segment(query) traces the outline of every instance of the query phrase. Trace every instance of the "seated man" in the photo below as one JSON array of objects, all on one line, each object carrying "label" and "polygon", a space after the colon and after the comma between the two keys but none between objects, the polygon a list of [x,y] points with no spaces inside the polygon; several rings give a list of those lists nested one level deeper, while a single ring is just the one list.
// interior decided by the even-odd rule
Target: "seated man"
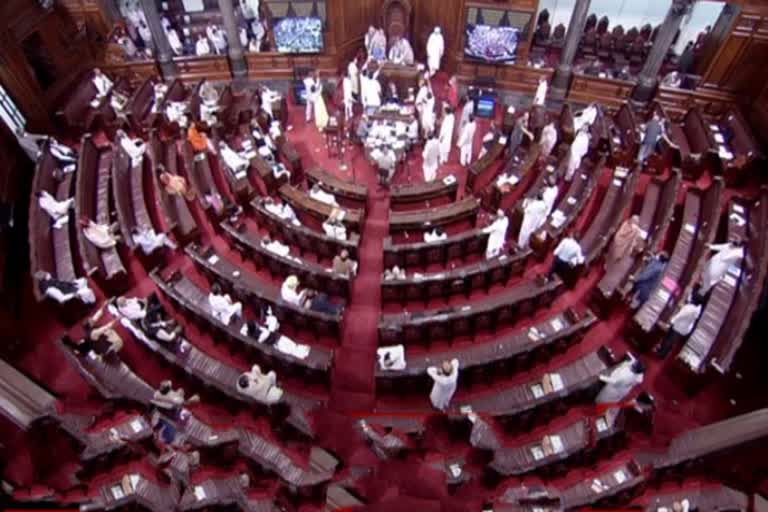
[{"label": "seated man", "polygon": [[286,220],[300,227],[301,223],[292,207],[287,203],[282,203],[276,202],[272,197],[267,197],[264,201],[264,207],[267,211],[281,219]]},{"label": "seated man", "polygon": [[44,190],[39,192],[38,193],[38,205],[52,218],[54,229],[59,229],[67,224],[69,217],[69,211],[74,207],[74,198],[71,197],[63,201],[57,201],[51,194]]},{"label": "seated man", "polygon": [[325,192],[317,182],[311,188],[309,192],[310,197],[320,202],[333,206],[337,207],[339,206],[334,195],[330,193]]},{"label": "seated man", "polygon": [[96,298],[93,292],[89,287],[86,278],[79,278],[72,281],[65,281],[53,278],[49,272],[37,271],[34,276],[40,291],[43,296],[54,300],[61,304],[76,298],[86,304],[95,304]]},{"label": "seated man", "polygon": [[237,179],[244,178],[250,165],[250,161],[240,154],[236,152],[224,141],[219,141],[219,151],[223,161],[227,167]]},{"label": "seated man", "polygon": [[233,301],[229,295],[224,293],[218,283],[214,283],[211,288],[208,298],[208,300],[213,316],[225,325],[229,325],[233,317],[242,317],[242,303]]},{"label": "seated man", "polygon": [[391,280],[400,279],[398,280],[406,279],[406,273],[405,269],[401,269],[396,265],[390,269],[385,269],[384,274],[384,280]]},{"label": "seated man", "polygon": [[83,218],[81,222],[83,233],[88,241],[99,249],[104,250],[114,248],[121,237],[116,233],[119,228],[116,223],[111,225],[99,224],[89,219]]},{"label": "seated man", "polygon": [[99,68],[95,68],[92,82],[97,90],[97,94],[91,103],[91,107],[96,108],[98,107],[102,99],[108,95],[112,91],[113,83]]},{"label": "seated man", "polygon": [[93,352],[99,357],[103,357],[118,354],[122,349],[124,344],[120,335],[113,329],[116,319],[113,319],[104,325],[97,327],[96,324],[100,321],[103,316],[107,302],[96,311],[93,316],[86,320],[83,326],[84,329],[85,339],[93,344]]},{"label": "seated man", "polygon": [[318,291],[306,289],[303,292],[302,306],[313,311],[327,315],[336,316],[340,314],[343,310],[343,305],[333,303],[326,294],[317,292]]},{"label": "seated man", "polygon": [[294,275],[290,275],[284,281],[281,288],[281,299],[290,304],[300,307],[305,295],[304,291],[299,292],[299,285],[300,285],[298,277]]},{"label": "seated man", "polygon": [[163,380],[158,388],[154,393],[151,402],[156,408],[166,411],[171,412],[177,415],[183,406],[199,402],[199,395],[194,395],[188,399],[185,398],[185,393],[184,389],[180,388],[175,391],[172,387],[172,382],[169,380]]},{"label": "seated man", "polygon": [[121,147],[130,158],[133,166],[135,167],[141,164],[144,155],[146,151],[146,145],[142,139],[138,138],[132,138],[127,135],[125,131],[118,129],[116,137]]},{"label": "seated man", "polygon": [[169,239],[165,233],[156,233],[153,229],[134,227],[132,231],[132,239],[135,244],[141,247],[142,251],[147,255],[151,254],[156,250],[162,247],[167,247],[172,250],[177,248],[176,243]]},{"label": "seated man", "polygon": [[333,272],[344,276],[351,276],[355,275],[357,268],[357,262],[349,258],[349,253],[345,248],[338,255],[334,257],[332,268]]},{"label": "seated man", "polygon": [[262,373],[259,365],[254,364],[249,372],[244,372],[239,378],[237,384],[237,391],[256,400],[261,403],[269,405],[275,404],[281,400],[284,391],[276,385],[276,375],[274,371],[271,371],[266,374]]},{"label": "seated man", "polygon": [[189,187],[187,181],[184,177],[166,172],[162,166],[157,166],[161,173],[160,174],[160,181],[166,193],[172,196],[181,196],[190,201],[195,198],[195,191]]},{"label": "seated man", "polygon": [[647,301],[651,294],[658,284],[662,277],[668,261],[669,257],[667,253],[662,251],[657,255],[649,260],[641,271],[635,276],[631,276],[630,279],[632,286],[631,292],[632,296],[630,307],[634,310],[639,308]]},{"label": "seated man", "polygon": [[264,343],[268,345],[273,345],[278,342],[280,335],[278,331],[280,323],[273,313],[271,307],[267,307],[266,312],[263,312],[263,325],[261,325],[255,320],[250,320],[243,325],[244,334],[255,339],[260,343]]},{"label": "seated man", "polygon": [[264,248],[273,253],[283,257],[290,257],[290,247],[284,244],[277,240],[271,240],[269,236],[265,236],[261,241],[261,244]]},{"label": "seated man", "polygon": [[332,213],[322,226],[326,236],[339,240],[347,240],[348,235],[347,234],[346,226],[339,220],[335,218]]},{"label": "seated man", "polygon": [[176,123],[181,127],[188,125],[187,108],[187,103],[183,101],[172,101],[168,100],[165,111],[166,117],[170,123]]},{"label": "seated man", "polygon": [[168,90],[168,87],[165,83],[160,82],[153,84],[153,101],[151,109],[151,113],[155,114],[159,113],[163,103],[165,99],[165,96]]}]

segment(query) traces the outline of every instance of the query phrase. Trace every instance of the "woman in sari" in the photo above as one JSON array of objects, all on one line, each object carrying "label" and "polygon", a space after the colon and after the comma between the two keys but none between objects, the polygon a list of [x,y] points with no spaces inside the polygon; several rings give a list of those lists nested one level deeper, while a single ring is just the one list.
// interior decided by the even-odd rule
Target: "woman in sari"
[{"label": "woman in sari", "polygon": [[317,129],[322,132],[328,124],[329,120],[329,116],[322,91],[322,85],[320,81],[319,73],[316,73],[315,77],[315,81],[319,90],[317,92],[314,96],[314,118]]}]

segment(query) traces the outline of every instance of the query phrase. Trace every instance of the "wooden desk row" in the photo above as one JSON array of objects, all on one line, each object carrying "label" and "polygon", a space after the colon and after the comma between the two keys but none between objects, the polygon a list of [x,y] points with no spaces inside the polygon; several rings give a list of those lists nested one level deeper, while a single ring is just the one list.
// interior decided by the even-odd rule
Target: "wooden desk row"
[{"label": "wooden desk row", "polygon": [[458,181],[452,174],[442,179],[435,180],[431,182],[422,182],[411,184],[392,185],[390,188],[390,203],[393,205],[404,205],[444,198],[452,202],[456,200],[458,188]]},{"label": "wooden desk row", "polygon": [[182,511],[188,511],[206,509],[212,507],[218,508],[231,507],[250,512],[279,512],[280,508],[275,502],[275,498],[268,493],[256,490],[251,491],[242,482],[239,475],[225,477],[212,477],[197,483],[186,488],[178,504],[178,509]]},{"label": "wooden desk row", "polygon": [[158,233],[164,232],[161,228],[156,228],[150,215],[145,195],[145,169],[149,164],[148,160],[143,158],[141,164],[136,167],[132,167],[131,159],[121,148],[113,152],[114,158],[112,169],[112,193],[114,198],[120,230],[126,245],[132,249],[136,249],[137,245],[133,240],[133,233],[134,229],[147,230]]},{"label": "wooden desk row", "polygon": [[505,152],[507,145],[507,136],[496,137],[490,150],[481,158],[472,163],[467,170],[466,192],[469,194],[477,193],[482,186],[482,183],[478,184],[482,179],[486,179],[484,175]]},{"label": "wooden desk row", "polygon": [[408,230],[421,231],[431,230],[435,227],[469,219],[473,226],[480,208],[480,200],[471,196],[448,205],[421,210],[399,211],[390,210],[389,219],[389,230],[390,234]]},{"label": "wooden desk row", "polygon": [[268,269],[273,276],[284,278],[290,275],[296,275],[304,286],[348,299],[351,292],[351,286],[352,278],[335,273],[332,269],[310,261],[301,259],[291,255],[285,256],[279,255],[262,245],[262,238],[257,232],[249,231],[246,225],[235,226],[226,220],[220,225],[224,233],[243,258],[253,261],[257,267]]},{"label": "wooden desk row", "polygon": [[310,185],[318,184],[324,190],[340,198],[350,201],[360,203],[364,206],[367,200],[368,195],[368,191],[366,186],[343,180],[320,168],[316,167],[306,171],[306,178]]},{"label": "wooden desk row", "polygon": [[483,253],[487,245],[488,233],[484,232],[484,227],[478,227],[446,238],[446,239],[433,242],[425,242],[419,235],[420,241],[411,243],[399,244],[392,243],[392,237],[386,237],[383,242],[384,260],[384,268],[391,268],[396,265],[401,268],[418,266],[425,267],[429,264],[438,263],[445,265],[449,262],[459,258],[464,259],[472,255]]},{"label": "wooden desk row", "polygon": [[441,272],[424,274],[414,273],[404,279],[389,279],[381,278],[382,300],[387,301],[399,301],[403,303],[412,300],[420,300],[426,302],[431,298],[446,297],[455,294],[463,294],[468,298],[472,292],[483,289],[488,292],[491,286],[498,283],[506,284],[512,276],[522,274],[530,249],[509,254],[503,254],[496,258],[489,260],[484,259],[472,265],[455,268]]},{"label": "wooden desk row", "polygon": [[409,387],[430,382],[426,372],[427,368],[455,358],[459,360],[461,367],[462,383],[475,381],[477,377],[486,376],[490,381],[496,372],[508,373],[513,367],[513,361],[519,358],[532,359],[535,353],[546,351],[550,353],[578,340],[598,320],[589,309],[581,313],[571,307],[545,319],[527,328],[471,346],[436,352],[432,351],[413,354],[406,348],[407,367],[402,370],[384,370],[378,365],[376,372],[377,385]]},{"label": "wooden desk row", "polygon": [[[292,206],[297,213],[301,212],[323,222],[328,218],[333,208],[332,206],[312,198],[309,194],[295,187],[286,184],[280,187],[278,191],[282,199]],[[365,216],[365,209],[340,209],[345,212],[342,222],[349,230],[359,233],[361,229]]]},{"label": "wooden desk row", "polygon": [[0,414],[12,422],[22,430],[26,430],[35,422],[43,418],[56,415],[56,397],[5,361],[0,358]]},{"label": "wooden desk row", "polygon": [[500,326],[508,323],[550,301],[563,282],[556,277],[545,283],[539,283],[535,281],[524,281],[482,301],[476,301],[464,306],[422,311],[413,313],[383,314],[378,327],[380,345],[388,345],[396,343],[412,344],[418,340],[447,339],[466,334],[473,335],[478,331],[490,329],[494,331]]},{"label": "wooden desk row", "polygon": [[307,251],[326,259],[331,259],[344,250],[348,251],[352,259],[358,259],[358,248],[360,240],[358,233],[348,233],[347,240],[341,240],[331,237],[302,225],[297,226],[271,213],[265,208],[263,199],[257,198],[250,203],[253,209],[259,225],[265,228],[274,236],[288,244],[298,247],[302,256]]},{"label": "wooden desk row", "polygon": [[305,329],[313,332],[317,335],[328,334],[338,339],[341,330],[342,312],[335,316],[310,310],[302,307],[287,303],[280,298],[280,291],[265,283],[229,260],[222,257],[212,248],[204,249],[190,244],[186,249],[186,254],[211,281],[217,282],[232,293],[233,297],[252,305],[257,311],[267,306],[271,306],[275,315],[283,325],[290,325],[298,330]]}]

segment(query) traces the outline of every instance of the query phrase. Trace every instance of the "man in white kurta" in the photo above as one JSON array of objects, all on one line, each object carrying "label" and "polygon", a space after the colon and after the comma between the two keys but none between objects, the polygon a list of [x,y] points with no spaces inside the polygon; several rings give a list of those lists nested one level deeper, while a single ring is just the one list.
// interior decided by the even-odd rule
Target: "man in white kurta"
[{"label": "man in white kurta", "polygon": [[430,76],[432,76],[439,70],[442,57],[444,53],[445,45],[443,36],[439,27],[436,27],[428,39],[427,46],[427,62]]},{"label": "man in white kurta", "polygon": [[595,122],[597,114],[597,108],[593,103],[586,108],[577,116],[574,119],[574,131],[576,132],[580,131],[584,127],[588,128]]},{"label": "man in white kurta", "polygon": [[569,150],[565,180],[569,182],[571,181],[576,171],[580,166],[583,158],[587,153],[589,149],[589,134],[586,129],[578,132]]},{"label": "man in white kurta", "polygon": [[460,131],[457,143],[457,146],[460,150],[460,164],[465,167],[471,163],[473,151],[473,143],[476,130],[476,123],[473,115],[470,115],[467,124],[463,126]]},{"label": "man in white kurta", "polygon": [[724,277],[731,265],[735,265],[739,263],[744,256],[744,248],[741,242],[731,242],[722,244],[711,244],[707,247],[715,253],[705,266],[702,276],[702,283],[700,293],[705,295]]},{"label": "man in white kurta", "polygon": [[206,28],[206,33],[208,37],[213,45],[215,49],[217,54],[222,55],[226,53],[227,49],[227,42],[226,37],[223,30],[219,27],[215,25],[208,25]]},{"label": "man in white kurta", "polygon": [[135,167],[141,164],[146,150],[146,144],[139,138],[131,138],[123,130],[118,130],[117,135],[121,147],[126,153],[130,157],[132,166]]},{"label": "man in white kurta", "polygon": [[354,93],[353,89],[352,80],[349,76],[345,76],[343,80],[342,86],[343,92],[343,102],[345,110],[345,117],[347,120],[351,120],[353,116]]},{"label": "man in white kurta", "polygon": [[496,217],[493,223],[485,228],[483,231],[489,234],[485,255],[486,259],[494,258],[499,255],[506,241],[506,238],[509,225],[509,220],[503,210],[499,209]]},{"label": "man in white kurta", "polygon": [[426,101],[422,107],[420,120],[423,133],[424,138],[430,137],[433,133],[435,129],[435,97],[430,91],[427,95]]},{"label": "man in white kurta", "polygon": [[448,107],[442,121],[439,132],[440,154],[440,164],[444,164],[447,163],[450,157],[450,153],[452,142],[455,123],[455,115],[450,107]]},{"label": "man in white kurta", "polygon": [[211,50],[210,45],[207,38],[202,35],[200,35],[197,40],[195,46],[195,52],[197,56],[206,56],[211,54]]},{"label": "man in white kurta", "polygon": [[543,199],[540,197],[526,199],[523,204],[524,215],[520,230],[518,237],[518,248],[523,249],[528,247],[531,235],[543,225],[547,217],[547,206]]},{"label": "man in white kurta", "polygon": [[433,379],[434,383],[430,395],[430,400],[434,408],[442,411],[446,410],[457,388],[459,365],[458,358],[451,361],[444,361],[440,369],[431,366],[427,370],[428,375]]},{"label": "man in white kurta", "polygon": [[165,247],[172,249],[176,249],[176,244],[169,239],[165,233],[158,233],[151,229],[145,228],[138,228],[132,235],[133,242],[141,248],[144,254],[151,254],[158,249]]},{"label": "man in white kurta", "polygon": [[224,141],[219,141],[219,149],[222,159],[225,164],[235,176],[236,178],[240,178],[242,174],[246,172],[251,162],[236,152]]},{"label": "man in white kurta", "polygon": [[209,293],[208,300],[213,316],[223,323],[223,324],[228,326],[234,316],[242,316],[242,302],[233,302],[230,296],[226,294],[217,293],[213,290]]},{"label": "man in white kurta", "polygon": [[558,195],[559,190],[557,185],[554,179],[551,178],[547,180],[547,185],[544,189],[542,193],[542,198],[546,206],[546,210],[545,217],[548,217],[551,213]]},{"label": "man in white kurta", "polygon": [[179,56],[183,55],[184,51],[183,45],[181,41],[177,31],[172,28],[167,28],[166,33],[167,39],[172,50],[175,55]]},{"label": "man in white kurta", "polygon": [[548,123],[542,130],[539,143],[541,150],[541,156],[546,159],[551,154],[553,149],[557,142],[558,136],[557,130],[554,123]]},{"label": "man in white kurta", "polygon": [[423,109],[425,108],[427,102],[427,98],[430,92],[427,82],[422,81],[417,93],[414,104],[420,118],[421,118]]},{"label": "man in white kurta", "polygon": [[644,369],[641,363],[629,353],[629,360],[623,362],[607,375],[601,375],[600,380],[606,384],[595,399],[596,403],[601,404],[619,404],[626,396],[630,394],[633,388],[643,382],[644,376]]},{"label": "man in white kurta", "polygon": [[535,106],[544,106],[546,102],[546,98],[548,90],[548,81],[544,78],[540,78],[538,84],[536,92],[534,97],[533,104]]},{"label": "man in white kurta", "polygon": [[73,208],[74,202],[74,198],[71,197],[63,201],[58,201],[48,192],[44,190],[38,194],[38,204],[51,218],[54,223],[53,225],[56,230],[67,224],[69,216],[69,210]]},{"label": "man in white kurta", "polygon": [[314,74],[310,74],[303,81],[305,87],[306,93],[305,119],[308,124],[312,120],[314,112],[314,104],[317,97],[320,93],[320,85],[319,80],[317,80]]},{"label": "man in white kurta", "polygon": [[355,97],[359,96],[360,90],[360,74],[357,62],[357,59],[352,59],[347,67],[347,76],[351,82],[352,92]]},{"label": "man in white kurta", "polygon": [[423,173],[425,182],[430,182],[436,180],[440,156],[440,143],[438,137],[431,137],[426,143],[422,154],[423,160]]}]

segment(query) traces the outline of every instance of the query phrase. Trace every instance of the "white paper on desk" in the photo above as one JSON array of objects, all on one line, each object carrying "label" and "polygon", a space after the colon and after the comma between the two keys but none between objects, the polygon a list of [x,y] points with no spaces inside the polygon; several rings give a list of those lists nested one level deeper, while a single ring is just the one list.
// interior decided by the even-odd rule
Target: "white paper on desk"
[{"label": "white paper on desk", "polygon": [[467,405],[463,406],[459,406],[461,407],[459,409],[462,414],[466,415],[472,413],[473,410],[471,406]]},{"label": "white paper on desk", "polygon": [[450,472],[453,477],[453,478],[457,478],[461,475],[462,471],[460,465],[456,464],[451,464],[449,467]]},{"label": "white paper on desk", "polygon": [[738,204],[733,204],[732,207],[735,212],[739,214],[744,214],[744,209],[742,205]]},{"label": "white paper on desk", "polygon": [[613,140],[614,143],[618,145],[622,142],[621,141],[618,137],[614,137]]},{"label": "white paper on desk", "polygon": [[559,391],[563,389],[563,384],[561,376],[557,373],[552,373],[549,375],[551,384],[554,391]]},{"label": "white paper on desk", "polygon": [[531,386],[531,391],[535,398],[539,398],[543,396],[544,392],[543,387],[539,384],[535,384]]},{"label": "white paper on desk", "polygon": [[612,181],[612,185],[617,187],[621,187],[623,184],[623,182],[619,179],[615,179]]},{"label": "white paper on desk", "polygon": [[614,176],[620,178],[625,178],[628,174],[628,169],[624,167],[617,167],[616,172],[615,170]]},{"label": "white paper on desk", "polygon": [[725,275],[723,278],[724,283],[730,287],[735,288],[738,280],[731,275]]},{"label": "white paper on desk", "polygon": [[412,275],[414,279],[420,280],[424,278],[424,275],[420,273],[416,272],[415,271]]},{"label": "white paper on desk", "polygon": [[135,491],[139,483],[140,479],[140,478],[138,474],[131,474],[129,478],[131,485],[132,490]]},{"label": "white paper on desk", "polygon": [[554,317],[550,322],[550,324],[554,330],[556,332],[562,329],[563,329],[564,325],[560,317]]},{"label": "white paper on desk", "polygon": [[731,264],[728,269],[727,273],[735,278],[739,278],[740,277],[742,272],[741,268],[737,265]]},{"label": "white paper on desk", "polygon": [[246,159],[250,160],[256,157],[257,156],[257,152],[252,150],[245,152],[244,157],[245,155]]},{"label": "white paper on desk", "polygon": [[443,178],[443,183],[446,185],[451,185],[455,183],[456,183],[456,179],[454,175],[449,175]]},{"label": "white paper on desk", "polygon": [[503,145],[507,143],[507,138],[506,136],[504,137],[499,138],[498,143],[498,144]]},{"label": "white paper on desk", "polygon": [[207,259],[207,262],[212,265],[213,265],[217,264],[220,259],[215,253],[214,255],[213,255]]},{"label": "white paper on desk", "polygon": [[561,453],[564,449],[564,448],[561,437],[558,435],[550,435],[549,438],[554,452],[557,453]]},{"label": "white paper on desk", "polygon": [[571,196],[566,200],[567,204],[571,205],[572,206],[576,204],[577,203],[577,199],[575,197]]},{"label": "white paper on desk", "polygon": [[345,210],[341,210],[339,216],[338,214],[337,220],[341,221],[346,217],[347,211]]},{"label": "white paper on desk", "polygon": [[551,173],[552,172],[554,172],[555,168],[553,165],[550,164],[546,166],[546,170]]},{"label": "white paper on desk", "polygon": [[724,144],[725,140],[722,134],[720,133],[714,133],[714,137],[715,141],[719,144]]},{"label": "white paper on desk", "polygon": [[544,453],[541,447],[539,446],[535,446],[531,447],[531,452],[535,460],[539,460],[543,458],[544,458]]},{"label": "white paper on desk", "polygon": [[728,149],[723,146],[719,146],[719,148],[718,153],[721,158],[725,160],[732,160],[734,157],[732,153]]},{"label": "white paper on desk", "polygon": [[[377,349],[378,361],[381,370],[385,371],[404,370],[407,364],[405,358],[404,345],[395,345],[397,346],[382,347]],[[388,353],[393,364],[389,366],[384,366],[384,356]]]},{"label": "white paper on desk", "polygon": [[276,344],[275,343],[275,348],[281,352],[292,356],[298,359],[304,359],[309,355],[311,348],[306,345],[296,343],[291,339],[281,335]]},{"label": "white paper on desk", "polygon": [[603,417],[601,417],[596,420],[596,428],[598,432],[602,432],[606,430],[607,430],[608,426],[606,419]]},{"label": "white paper on desk", "polygon": [[709,125],[709,126],[711,130],[715,132],[719,132],[720,130],[719,126],[712,124]]},{"label": "white paper on desk", "polygon": [[685,223],[684,230],[687,232],[693,235],[696,231],[696,229],[695,225],[688,223],[686,225]]},{"label": "white paper on desk", "polygon": [[202,500],[206,498],[207,496],[205,491],[203,487],[201,486],[195,486],[194,490],[194,494],[197,500]]},{"label": "white paper on desk", "polygon": [[657,295],[662,302],[665,303],[669,300],[670,296],[670,293],[665,289],[662,288],[657,291]]},{"label": "white paper on desk", "polygon": [[116,485],[111,487],[111,492],[113,496],[116,500],[118,500],[124,497],[125,495],[121,486],[120,485]]},{"label": "white paper on desk", "polygon": [[540,334],[536,327],[531,327],[528,332],[528,337],[532,340],[537,342],[540,338]]},{"label": "white paper on desk", "polygon": [[132,430],[136,433],[140,432],[142,429],[142,424],[140,420],[138,419],[134,419],[130,424]]},{"label": "white paper on desk", "polygon": [[591,488],[595,493],[600,493],[602,492],[604,488],[603,483],[596,479],[594,479]]},{"label": "white paper on desk", "polygon": [[627,476],[623,469],[619,469],[613,473],[613,475],[618,484],[621,484],[627,480]]}]

